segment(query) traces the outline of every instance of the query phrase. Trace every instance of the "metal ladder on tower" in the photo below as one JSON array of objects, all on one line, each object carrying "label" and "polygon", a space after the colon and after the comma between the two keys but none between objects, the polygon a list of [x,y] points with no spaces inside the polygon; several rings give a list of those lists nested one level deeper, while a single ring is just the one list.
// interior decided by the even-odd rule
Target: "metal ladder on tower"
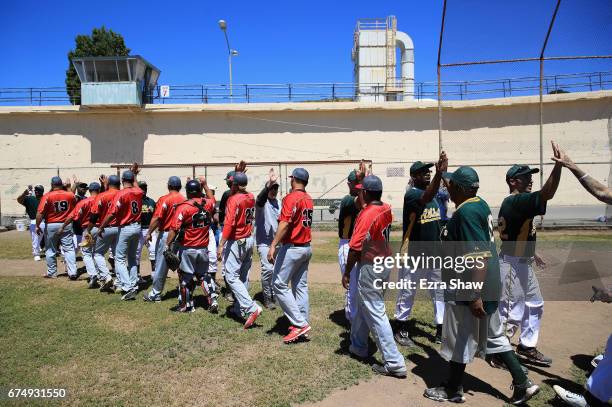
[{"label": "metal ladder on tower", "polygon": [[386,55],[386,86],[385,86],[387,94],[392,93],[396,93],[401,90],[397,88],[396,81],[396,41],[397,21],[395,16],[390,16],[387,18],[386,31],[386,41],[385,45]]}]

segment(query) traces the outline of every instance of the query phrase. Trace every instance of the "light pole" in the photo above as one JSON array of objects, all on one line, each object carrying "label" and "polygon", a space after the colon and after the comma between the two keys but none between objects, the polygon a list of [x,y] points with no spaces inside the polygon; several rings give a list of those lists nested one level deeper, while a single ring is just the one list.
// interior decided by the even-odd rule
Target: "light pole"
[{"label": "light pole", "polygon": [[230,101],[233,101],[232,74],[232,56],[238,56],[239,54],[237,50],[231,48],[230,45],[227,32],[227,24],[225,20],[219,20],[218,22],[219,28],[223,31],[226,41],[227,48],[228,52],[229,78]]}]

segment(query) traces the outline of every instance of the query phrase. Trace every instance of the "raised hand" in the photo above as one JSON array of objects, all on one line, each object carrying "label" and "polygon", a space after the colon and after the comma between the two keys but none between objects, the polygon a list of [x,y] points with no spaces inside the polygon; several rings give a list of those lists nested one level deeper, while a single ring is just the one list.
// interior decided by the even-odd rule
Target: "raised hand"
[{"label": "raised hand", "polygon": [[136,162],[134,162],[130,168],[130,169],[134,174],[135,176],[139,174],[140,170],[139,164]]},{"label": "raised hand", "polygon": [[248,170],[246,169],[247,163],[243,160],[242,160],[237,164],[235,166],[235,172],[240,172],[244,173]]},{"label": "raised hand", "polygon": [[553,157],[550,158],[557,163],[567,168],[571,169],[577,167],[573,161],[565,151],[561,149],[557,143],[551,140],[551,143],[553,151]]},{"label": "raised hand", "polygon": [[277,174],[275,172],[274,168],[270,168],[268,175],[268,179],[267,186],[269,187],[273,185],[277,182],[278,178]]},{"label": "raised hand", "polygon": [[448,167],[448,159],[446,154],[443,150],[440,154],[438,162],[435,164],[436,170],[436,171],[440,172],[444,172],[447,171]]},{"label": "raised hand", "polygon": [[199,182],[202,187],[203,188],[207,187],[207,181],[205,176],[199,176],[198,179]]}]

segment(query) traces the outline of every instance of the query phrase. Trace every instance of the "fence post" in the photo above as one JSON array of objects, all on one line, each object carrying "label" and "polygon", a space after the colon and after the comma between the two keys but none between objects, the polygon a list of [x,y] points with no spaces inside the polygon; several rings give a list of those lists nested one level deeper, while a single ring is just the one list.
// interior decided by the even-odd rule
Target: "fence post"
[{"label": "fence post", "polygon": [[243,85],[245,86],[245,90],[246,98],[247,103],[250,103],[250,98],[248,85],[247,84]]},{"label": "fence post", "polygon": [[192,175],[193,179],[196,179],[196,167],[194,164],[192,167]]},{"label": "fence post", "polygon": [[600,90],[603,90],[602,78],[602,74],[603,73],[599,72],[599,82]]},{"label": "fence post", "polygon": [[205,88],[205,103],[208,104],[208,88]]},{"label": "fence post", "polygon": [[336,97],[335,96],[335,84],[332,84],[332,101],[335,101]]},{"label": "fence post", "polygon": [[204,103],[204,86],[202,85],[200,85],[201,89],[201,102]]},{"label": "fence post", "polygon": [[288,96],[290,102],[292,99],[292,88],[291,84],[288,84]]},{"label": "fence post", "polygon": [[508,90],[509,96],[512,96],[512,88],[511,84],[512,82],[510,78],[508,81]]},{"label": "fence post", "polygon": [[32,88],[29,89],[30,97],[30,104],[31,106],[33,102],[32,99]]}]

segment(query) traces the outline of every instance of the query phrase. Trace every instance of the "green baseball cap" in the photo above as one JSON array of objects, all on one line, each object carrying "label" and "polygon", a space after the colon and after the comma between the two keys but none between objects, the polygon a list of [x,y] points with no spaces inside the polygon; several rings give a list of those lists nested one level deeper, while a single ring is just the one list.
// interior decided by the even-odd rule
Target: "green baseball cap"
[{"label": "green baseball cap", "polygon": [[352,170],[349,174],[347,178],[348,182],[353,183],[357,181],[357,172],[356,170]]},{"label": "green baseball cap", "polygon": [[228,181],[232,180],[233,177],[235,173],[235,171],[231,170],[233,171],[229,171],[226,175],[225,180]]},{"label": "green baseball cap", "polygon": [[525,175],[537,173],[539,172],[539,168],[531,168],[527,165],[520,165],[516,164],[512,166],[509,169],[506,174],[506,179],[514,178]]},{"label": "green baseball cap", "polygon": [[470,188],[479,188],[479,179],[478,175],[475,170],[471,167],[467,166],[462,166],[453,172],[444,172],[443,177],[448,179],[455,184]]},{"label": "green baseball cap", "polygon": [[422,170],[431,168],[436,164],[432,163],[425,163],[421,161],[417,161],[411,165],[410,169],[410,173],[411,175],[416,173]]}]

